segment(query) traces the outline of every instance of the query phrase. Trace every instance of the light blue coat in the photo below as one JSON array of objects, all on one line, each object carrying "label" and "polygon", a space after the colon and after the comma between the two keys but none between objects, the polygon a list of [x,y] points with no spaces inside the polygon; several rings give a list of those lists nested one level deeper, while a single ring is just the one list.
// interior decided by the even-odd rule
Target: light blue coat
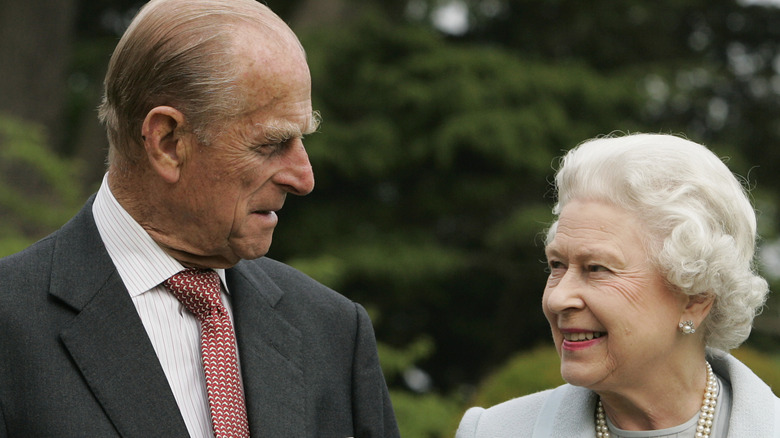
[{"label": "light blue coat", "polygon": [[[587,389],[566,384],[557,388],[514,399],[486,409],[475,407],[466,411],[456,434],[456,438],[500,438],[540,437],[593,438],[595,434],[594,414],[596,407],[596,394]],[[717,350],[708,350],[708,359],[714,371],[731,385],[733,400],[729,425],[729,436],[745,437],[780,438],[780,398],[776,397],[768,386],[747,367],[731,355]]]}]

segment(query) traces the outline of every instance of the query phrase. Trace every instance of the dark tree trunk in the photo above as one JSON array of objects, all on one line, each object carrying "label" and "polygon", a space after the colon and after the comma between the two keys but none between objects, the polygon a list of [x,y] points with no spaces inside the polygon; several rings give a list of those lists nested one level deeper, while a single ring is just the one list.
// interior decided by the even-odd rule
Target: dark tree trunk
[{"label": "dark tree trunk", "polygon": [[0,10],[0,112],[41,124],[48,132],[49,145],[55,149],[62,146],[63,116],[67,82],[66,74],[70,58],[75,8],[75,0],[4,0]]}]

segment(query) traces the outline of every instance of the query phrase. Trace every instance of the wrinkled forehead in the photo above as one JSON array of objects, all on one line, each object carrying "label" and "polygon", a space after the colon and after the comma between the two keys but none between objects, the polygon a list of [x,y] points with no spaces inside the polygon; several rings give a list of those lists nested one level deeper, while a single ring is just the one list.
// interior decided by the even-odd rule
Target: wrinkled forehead
[{"label": "wrinkled forehead", "polygon": [[[282,22],[272,27],[249,25],[240,26],[233,36],[233,45],[237,84],[240,88],[246,105],[243,112],[252,112],[262,108],[270,108],[276,104],[283,107],[304,105],[309,107],[305,111],[311,112],[311,77],[302,47],[293,33]],[[290,109],[281,108],[284,112]]]},{"label": "wrinkled forehead", "polygon": [[242,75],[259,74],[270,76],[277,76],[282,78],[292,75],[308,77],[309,71],[304,50],[297,37],[282,20],[278,19],[271,22],[271,25],[244,25],[238,28],[235,34],[233,43],[237,61],[243,70]]},{"label": "wrinkled forehead", "polygon": [[286,52],[292,55],[305,58],[305,51],[297,36],[287,24],[279,17],[269,10],[265,13],[261,13],[253,20],[243,20],[236,26],[236,30],[234,36],[238,48],[251,47],[268,52],[269,54]]}]

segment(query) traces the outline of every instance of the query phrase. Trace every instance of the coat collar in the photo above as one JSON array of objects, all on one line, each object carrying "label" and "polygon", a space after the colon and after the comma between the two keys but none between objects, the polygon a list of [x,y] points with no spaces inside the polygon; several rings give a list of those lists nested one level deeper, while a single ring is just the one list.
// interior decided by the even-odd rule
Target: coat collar
[{"label": "coat collar", "polygon": [[733,356],[717,349],[707,349],[707,358],[712,366],[714,372],[730,384],[732,392],[732,406],[728,432],[730,436],[780,437],[780,399],[773,393],[771,388],[757,376],[748,367]]},{"label": "coat collar", "polygon": [[[728,434],[732,436],[780,437],[780,400],[765,383],[746,366],[731,355],[715,349],[707,349],[707,357],[716,373],[730,384],[732,389],[732,407]],[[583,431],[581,437],[593,436],[596,395],[587,389],[566,384],[556,389],[565,391],[561,408],[556,411],[554,419],[555,425],[551,437],[564,436],[579,437],[575,431]],[[572,409],[579,405],[582,409]]]},{"label": "coat collar", "polygon": [[[156,354],[128,293],[101,240],[92,215],[93,196],[77,215],[58,232],[53,258],[50,294],[73,309],[75,317],[61,332],[61,339],[95,396],[121,435],[127,437],[166,436],[187,436],[187,430]],[[304,421],[306,393],[302,357],[301,332],[283,317],[277,307],[282,306],[284,293],[255,262],[243,261],[225,272],[231,296],[251,433],[266,436],[302,436],[306,434]]]},{"label": "coat collar", "polygon": [[307,418],[305,410],[306,393],[304,372],[302,362],[302,336],[299,330],[282,316],[283,292],[263,270],[257,267],[257,262],[243,261],[226,271],[227,284],[231,292],[233,312],[249,421],[252,433],[261,436],[302,436],[307,435],[303,418]]},{"label": "coat collar", "polygon": [[539,436],[560,437],[564,436],[574,438],[590,438],[594,435],[595,425],[595,411],[597,400],[596,394],[585,388],[565,384],[553,390],[562,392],[559,407],[574,406],[584,406],[584,409],[577,410],[564,408],[560,409],[555,409],[553,418],[547,417],[545,420],[541,414],[538,421],[552,421],[555,423],[551,434]]},{"label": "coat collar", "polygon": [[71,307],[76,314],[73,319],[60,333],[61,340],[93,393],[122,437],[169,436],[187,436],[187,430],[163,371],[136,310],[103,245],[93,219],[91,210],[93,197],[78,214],[58,232],[53,256],[50,294]]}]

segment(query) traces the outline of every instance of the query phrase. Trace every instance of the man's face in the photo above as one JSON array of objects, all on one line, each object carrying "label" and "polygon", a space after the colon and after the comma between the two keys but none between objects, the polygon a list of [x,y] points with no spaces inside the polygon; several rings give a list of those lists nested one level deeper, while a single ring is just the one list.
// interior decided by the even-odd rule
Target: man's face
[{"label": "man's face", "polygon": [[267,254],[278,218],[276,212],[282,208],[287,194],[306,195],[312,191],[314,184],[312,169],[302,141],[303,136],[314,131],[317,124],[312,112],[310,75],[302,51],[296,46],[282,42],[278,44],[252,43],[254,34],[250,31],[238,39],[242,48],[238,58],[248,63],[240,81],[247,93],[251,109],[240,118],[219,129],[215,140],[208,146],[198,145],[194,135],[187,134],[192,146],[181,172],[181,199],[174,200],[180,213],[181,230],[175,250],[178,258],[186,262],[189,255],[209,259],[209,267],[228,267],[243,259],[254,259]]}]

